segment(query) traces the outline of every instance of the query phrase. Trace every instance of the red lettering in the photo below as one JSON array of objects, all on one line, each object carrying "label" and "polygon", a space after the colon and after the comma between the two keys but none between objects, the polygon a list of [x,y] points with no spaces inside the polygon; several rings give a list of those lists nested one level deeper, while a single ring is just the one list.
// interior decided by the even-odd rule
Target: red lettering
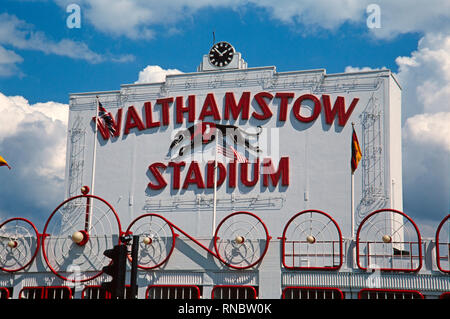
[{"label": "red lettering", "polygon": [[169,111],[170,103],[174,102],[173,101],[173,97],[168,97],[170,98],[166,98],[158,99],[157,98],[156,103],[161,105],[162,119],[163,126],[164,125],[169,125]]},{"label": "red lettering", "polygon": [[[293,109],[294,116],[300,121],[306,123],[314,121],[319,115],[321,111],[321,104],[318,98],[315,96],[311,94],[305,94],[301,96],[294,102]],[[301,103],[305,100],[309,100],[313,101],[314,105],[314,109],[313,112],[310,117],[305,117],[300,114],[301,108]]]},{"label": "red lettering", "polygon": [[248,180],[248,166],[250,163],[245,163],[240,163],[240,173],[241,181],[245,186],[250,187],[254,186],[258,182],[259,176],[259,160],[257,160],[256,163],[252,163],[253,167],[253,178],[252,180]]},{"label": "red lettering", "polygon": [[[207,182],[206,187],[209,188],[214,188],[214,161],[212,161],[207,163]],[[225,180],[226,176],[226,169],[224,165],[218,161],[217,165],[218,169],[218,173],[216,177],[216,185],[217,187],[221,185],[222,185]]]},{"label": "red lettering", "polygon": [[355,98],[353,99],[349,108],[346,112],[345,109],[345,100],[343,96],[338,96],[332,109],[331,106],[330,96],[323,94],[322,97],[325,113],[325,122],[331,126],[335,118],[337,112],[338,118],[338,124],[341,126],[345,126],[345,125],[353,111],[356,105],[360,98]]},{"label": "red lettering", "polygon": [[192,161],[188,169],[185,180],[183,184],[183,189],[187,189],[191,183],[197,185],[197,187],[201,189],[205,187],[201,172],[199,168],[198,163],[194,161]]},{"label": "red lettering", "polygon": [[161,174],[161,172],[157,169],[161,167],[164,171],[167,167],[165,164],[161,163],[154,163],[148,167],[153,176],[156,180],[157,184],[150,182],[148,183],[148,187],[153,190],[158,190],[164,188],[167,184],[167,183]]},{"label": "red lettering", "polygon": [[229,173],[228,180],[228,186],[231,188],[235,188],[236,186],[236,161],[233,161],[229,163],[228,169]]},{"label": "red lettering", "polygon": [[173,189],[179,189],[180,187],[180,179],[181,181],[180,175],[181,167],[183,167],[185,166],[185,162],[170,162],[169,161],[168,166],[173,167],[173,178],[172,185]]},{"label": "red lettering", "polygon": [[144,130],[145,128],[143,123],[136,110],[133,105],[128,108],[124,132],[124,134],[129,134],[129,133],[131,129],[137,127],[139,131],[140,130]]},{"label": "red lettering", "polygon": [[189,95],[188,98],[188,106],[184,106],[183,103],[183,97],[181,96],[177,97],[176,100],[176,123],[181,124],[183,123],[183,114],[184,112],[188,112],[188,121],[190,122],[194,122],[195,120],[195,108],[196,96],[194,95]]},{"label": "red lettering", "polygon": [[[262,163],[261,168],[259,159],[252,163],[240,163],[233,161],[228,163],[228,167],[222,162],[217,163],[216,186],[222,186],[228,176],[228,188],[235,188],[237,185],[237,168],[239,164],[240,183],[247,187],[254,187],[260,179],[260,172],[262,176],[262,186],[267,187],[272,186],[276,187],[281,181],[281,186],[289,186],[289,157],[282,157],[278,164],[278,168],[275,169],[271,159],[266,157]],[[166,165],[162,163],[158,162],[149,166],[150,176],[151,182],[148,183],[148,187],[153,190],[159,190],[167,186],[167,182],[163,176],[164,170],[168,174],[172,173],[172,189],[177,190],[181,188],[188,189],[192,184],[199,189],[210,188],[214,188],[214,161],[210,161],[206,164],[205,179],[203,177],[198,162],[194,161],[190,163],[181,187],[181,170],[187,163],[182,162],[170,162]],[[166,169],[172,168],[171,172]]]},{"label": "red lettering", "polygon": [[220,114],[216,103],[215,98],[213,93],[209,93],[206,97],[200,114],[199,116],[199,120],[203,120],[206,116],[213,116],[214,120],[221,120]]},{"label": "red lettering", "polygon": [[151,102],[145,102],[144,105],[146,121],[146,126],[147,130],[149,128],[158,127],[160,126],[160,122],[153,122],[153,119]]},{"label": "red lettering", "polygon": [[[224,98],[223,115],[219,112],[214,93],[208,93],[204,99],[202,108],[198,118],[196,118],[196,95],[189,95],[185,105],[183,96],[162,98],[156,100],[155,105],[161,105],[160,121],[155,121],[151,102],[144,102],[145,127],[134,106],[128,107],[124,134],[129,134],[130,130],[134,128],[142,130],[170,124],[170,105],[175,101],[175,111],[174,116],[176,124],[182,124],[185,118],[192,124],[196,119],[202,121],[211,116],[214,121],[227,120],[248,120],[250,115],[251,93],[247,91],[242,93],[237,102],[234,92],[226,92]],[[322,101],[316,96],[312,94],[303,94],[296,99],[292,105],[292,113],[298,121],[305,123],[315,121],[320,114],[323,106],[325,123],[332,125],[336,117],[338,125],[345,127],[360,98],[354,98],[347,110],[344,96],[337,96],[333,105],[330,95],[322,94]],[[270,105],[271,101],[275,98],[279,99],[279,109],[278,120],[283,122],[287,120],[290,103],[295,96],[294,92],[278,92],[274,95],[268,92],[259,92],[254,95],[255,109],[251,115],[254,119],[262,121],[270,119],[273,114]],[[122,119],[122,109],[119,109],[113,122],[115,130],[114,136],[119,136]],[[104,140],[108,139],[111,135],[104,122],[98,121],[97,126]],[[309,116],[302,112],[307,100],[312,101],[311,112]]]},{"label": "red lettering", "polygon": [[279,118],[280,121],[286,121],[287,114],[287,110],[289,99],[295,98],[294,97],[294,93],[283,92],[281,93],[276,93],[275,97],[280,99]]},{"label": "red lettering", "polygon": [[278,169],[276,172],[274,168],[271,159],[265,159],[262,164],[263,168],[263,185],[267,187],[269,184],[269,177],[274,187],[277,186],[279,180],[281,175],[281,186],[289,186],[289,157],[282,157],[279,162]]},{"label": "red lettering", "polygon": [[260,107],[263,114],[260,114],[256,112],[253,112],[252,115],[255,118],[259,120],[265,120],[271,117],[272,113],[267,103],[264,98],[268,98],[269,100],[273,100],[273,95],[267,92],[260,92],[255,95],[254,98]]},{"label": "red lettering", "polygon": [[230,111],[234,120],[238,120],[237,119],[241,113],[241,119],[246,120],[250,119],[249,118],[250,96],[250,92],[243,92],[240,99],[237,105],[233,92],[225,92],[225,98],[224,119],[229,121],[230,115]]}]

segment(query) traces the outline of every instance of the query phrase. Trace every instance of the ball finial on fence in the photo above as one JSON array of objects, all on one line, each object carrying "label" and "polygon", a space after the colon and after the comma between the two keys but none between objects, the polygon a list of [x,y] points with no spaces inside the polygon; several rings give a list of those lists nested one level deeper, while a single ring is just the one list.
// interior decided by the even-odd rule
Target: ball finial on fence
[{"label": "ball finial on fence", "polygon": [[392,241],[392,237],[388,235],[383,235],[382,237],[382,241],[385,243],[391,243]]},{"label": "ball finial on fence", "polygon": [[238,244],[242,244],[244,241],[245,240],[244,237],[238,235],[237,237],[236,235],[235,242]]},{"label": "ball finial on fence", "polygon": [[82,186],[81,188],[81,192],[83,195],[87,195],[88,194],[90,190],[88,186]]},{"label": "ball finial on fence", "polygon": [[311,244],[315,243],[316,240],[314,236],[310,235],[309,234],[306,238],[307,242]]}]

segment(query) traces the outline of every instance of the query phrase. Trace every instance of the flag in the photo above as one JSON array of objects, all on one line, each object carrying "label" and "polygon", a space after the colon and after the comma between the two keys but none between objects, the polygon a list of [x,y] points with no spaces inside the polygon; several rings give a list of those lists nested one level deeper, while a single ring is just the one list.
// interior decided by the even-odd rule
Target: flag
[{"label": "flag", "polygon": [[0,157],[0,166],[7,166],[10,170],[11,168],[5,159],[1,156]]},{"label": "flag", "polygon": [[352,175],[357,168],[360,161],[362,157],[362,155],[360,147],[356,133],[354,128],[353,127],[352,140],[351,146],[352,150],[351,163]]},{"label": "flag", "polygon": [[231,159],[236,160],[241,163],[248,163],[248,161],[246,157],[236,150],[231,146],[227,147],[224,147],[220,145],[217,145],[217,152],[222,155]]},{"label": "flag", "polygon": [[112,118],[109,112],[107,112],[105,108],[103,106],[99,100],[98,102],[98,114],[99,118],[103,120],[110,133],[113,135],[115,134],[116,130],[114,127],[113,119]]}]

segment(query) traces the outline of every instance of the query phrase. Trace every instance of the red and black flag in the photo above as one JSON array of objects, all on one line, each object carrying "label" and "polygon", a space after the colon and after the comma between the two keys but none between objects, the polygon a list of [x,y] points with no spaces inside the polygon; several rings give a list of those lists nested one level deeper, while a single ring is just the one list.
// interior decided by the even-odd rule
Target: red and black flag
[{"label": "red and black flag", "polygon": [[352,139],[351,148],[352,152],[351,161],[351,165],[352,175],[354,172],[357,168],[360,161],[362,157],[362,154],[358,140],[354,127],[353,126]]},{"label": "red and black flag", "polygon": [[0,166],[5,166],[9,168],[10,170],[11,168],[5,159],[1,156],[0,157]]},{"label": "red and black flag", "polygon": [[100,101],[98,101],[98,115],[99,119],[103,120],[110,133],[114,136],[114,135],[116,132],[116,130],[114,126],[114,122],[109,112],[107,112],[105,108],[102,105]]}]

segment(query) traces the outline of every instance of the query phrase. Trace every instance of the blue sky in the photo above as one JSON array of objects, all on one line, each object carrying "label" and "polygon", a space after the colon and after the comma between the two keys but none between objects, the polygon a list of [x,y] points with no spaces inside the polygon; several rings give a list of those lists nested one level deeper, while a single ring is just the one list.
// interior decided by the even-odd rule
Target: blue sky
[{"label": "blue sky", "polygon": [[[225,0],[221,2],[173,0],[165,1],[119,0],[114,1],[98,0],[2,0],[0,11],[0,111],[5,112],[0,121],[0,154],[14,167],[11,171],[4,167],[0,167],[0,220],[10,217],[21,216],[47,216],[62,199],[66,134],[67,127],[65,106],[70,93],[120,89],[120,84],[137,82],[140,72],[150,65],[187,72],[194,72],[213,42],[213,30],[216,39],[231,42],[251,67],[273,65],[280,71],[324,68],[329,73],[338,73],[353,69],[386,67],[396,73],[403,87],[404,203],[405,212],[420,222],[431,234],[440,220],[449,213],[450,182],[449,158],[450,146],[450,4],[446,1],[287,1]],[[68,28],[66,21],[70,14],[65,11],[71,3],[80,7],[81,28]],[[369,28],[367,21],[373,11],[366,11],[373,2],[379,7],[380,28]],[[50,134],[43,136],[32,130],[36,127],[45,127]]]},{"label": "blue sky", "polygon": [[66,7],[57,5],[50,1],[7,1],[3,11],[33,26],[33,30],[44,32],[48,38],[56,42],[62,39],[85,43],[92,51],[102,55],[124,56],[129,54],[133,56],[130,60],[122,63],[107,61],[98,63],[32,50],[17,51],[24,59],[19,65],[22,76],[4,78],[0,79],[1,91],[7,95],[21,94],[27,97],[31,103],[49,100],[67,103],[68,93],[117,89],[121,83],[131,83],[137,80],[137,73],[149,64],[155,64],[165,68],[174,68],[186,72],[195,71],[203,54],[207,52],[212,43],[214,30],[217,40],[226,40],[233,44],[237,50],[243,53],[250,66],[260,66],[275,65],[279,71],[305,69],[326,68],[328,73],[343,72],[347,65],[375,67],[386,67],[396,71],[395,58],[401,55],[407,55],[417,47],[417,42],[420,37],[417,33],[405,34],[392,41],[380,41],[371,36],[364,20],[359,23],[346,23],[330,31],[309,31],[309,26],[285,24],[272,18],[264,9],[249,4],[241,13],[232,8],[204,8],[178,23],[168,26],[155,26],[155,35],[153,39],[134,39],[100,32],[87,21],[81,5],[81,28],[67,28],[66,20],[70,13],[66,13]]}]

